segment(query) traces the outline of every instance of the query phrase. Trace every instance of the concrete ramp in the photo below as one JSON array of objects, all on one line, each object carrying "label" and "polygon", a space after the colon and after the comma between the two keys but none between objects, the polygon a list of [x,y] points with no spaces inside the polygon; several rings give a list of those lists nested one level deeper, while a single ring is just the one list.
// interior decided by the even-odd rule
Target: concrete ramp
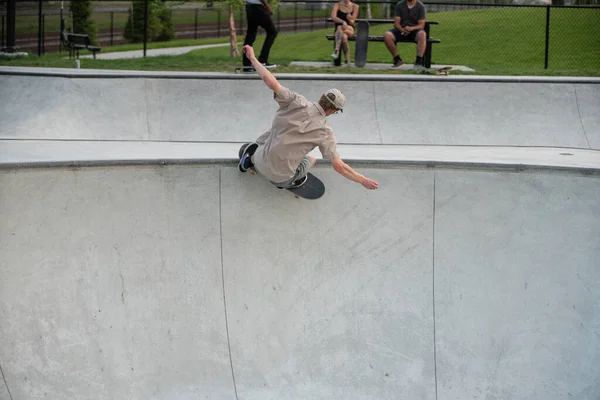
[{"label": "concrete ramp", "polygon": [[361,173],[380,182],[378,191],[369,191],[339,176],[324,162],[314,168],[328,190],[319,201],[300,200],[256,176],[239,173],[234,165],[238,147],[268,129],[277,104],[255,75],[29,69],[0,67],[0,362],[0,400],[143,399],[424,399],[429,400],[600,399],[600,79],[590,78],[277,75],[282,83],[314,100],[328,87],[338,87],[349,97],[344,114],[330,117],[343,158]]},{"label": "concrete ramp", "polygon": [[[316,100],[328,87],[339,87],[348,98],[345,114],[328,118],[340,143],[372,144],[506,146],[537,146],[600,149],[600,80],[586,83],[526,82],[484,82],[441,79],[420,81],[402,80],[364,80],[342,81],[327,77],[308,79],[297,76],[280,76],[281,83],[305,95],[309,100]],[[241,142],[251,140],[270,128],[272,116],[276,108],[271,92],[254,76],[221,76],[227,79],[204,79],[201,73],[185,78],[174,75],[163,77],[86,77],[0,75],[0,139],[124,140],[149,141],[218,142],[228,141]]]},{"label": "concrete ramp", "polygon": [[238,173],[232,165],[207,165],[16,169],[0,169],[0,364],[5,381],[0,386],[0,399],[443,399],[599,399],[600,393],[600,180],[596,173],[476,171],[438,168],[390,168],[355,166],[360,172],[379,181],[381,188],[371,193],[322,166],[315,167],[328,189],[319,201],[301,201],[256,176]]}]

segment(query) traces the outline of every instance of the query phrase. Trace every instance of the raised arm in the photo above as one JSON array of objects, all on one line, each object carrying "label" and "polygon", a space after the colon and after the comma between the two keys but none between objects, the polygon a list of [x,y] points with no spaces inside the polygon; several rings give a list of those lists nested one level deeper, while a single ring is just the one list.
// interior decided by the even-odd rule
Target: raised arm
[{"label": "raised arm", "polygon": [[271,74],[269,70],[260,63],[255,56],[253,48],[249,45],[245,45],[242,49],[252,64],[252,65],[266,85],[268,87],[276,93],[279,93],[281,86],[275,77]]},{"label": "raised arm", "polygon": [[361,185],[367,189],[373,190],[378,188],[378,183],[371,179],[365,177],[361,175],[354,170],[341,159],[339,157],[331,159],[331,163],[335,171],[337,172],[346,178],[361,184]]}]

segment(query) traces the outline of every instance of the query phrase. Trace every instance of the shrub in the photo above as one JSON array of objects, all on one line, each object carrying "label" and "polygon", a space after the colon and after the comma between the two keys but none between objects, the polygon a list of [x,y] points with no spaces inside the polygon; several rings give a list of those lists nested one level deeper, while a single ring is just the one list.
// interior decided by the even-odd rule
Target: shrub
[{"label": "shrub", "polygon": [[97,44],[97,31],[95,23],[91,18],[91,0],[82,0],[78,1],[70,1],[70,10],[72,14],[73,24],[72,29],[73,33],[82,34],[87,34],[90,38],[92,43]]},{"label": "shrub", "polygon": [[[165,41],[174,38],[173,26],[170,12],[161,0],[148,0],[148,41]],[[134,42],[142,42],[144,35],[144,0],[133,1],[132,8],[129,9],[129,17],[125,27],[124,37]]]}]

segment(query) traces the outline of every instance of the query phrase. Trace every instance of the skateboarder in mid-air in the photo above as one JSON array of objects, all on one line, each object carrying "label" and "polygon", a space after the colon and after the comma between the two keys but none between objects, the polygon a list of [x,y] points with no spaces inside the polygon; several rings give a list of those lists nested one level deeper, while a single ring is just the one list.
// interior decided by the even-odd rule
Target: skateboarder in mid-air
[{"label": "skateboarder in mid-air", "polygon": [[357,173],[341,159],[337,151],[334,133],[326,121],[326,117],[344,109],[345,97],[338,89],[331,89],[322,95],[318,103],[308,102],[304,96],[293,92],[279,84],[278,80],[256,59],[252,46],[244,45],[243,51],[263,81],[274,93],[274,98],[280,106],[275,115],[271,129],[260,136],[255,143],[250,143],[242,150],[238,167],[241,173],[253,168],[275,185],[284,188],[298,187],[304,183],[308,170],[316,163],[316,159],[308,153],[318,146],[323,158],[330,161],[335,171],[347,178],[361,184],[368,189],[378,189],[378,183]]}]

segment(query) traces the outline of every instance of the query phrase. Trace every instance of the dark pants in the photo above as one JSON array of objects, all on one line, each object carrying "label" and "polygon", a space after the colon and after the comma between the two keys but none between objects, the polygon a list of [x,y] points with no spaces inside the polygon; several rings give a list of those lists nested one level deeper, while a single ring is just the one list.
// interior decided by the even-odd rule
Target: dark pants
[{"label": "dark pants", "polygon": [[[262,27],[266,32],[266,38],[260,53],[257,60],[262,63],[268,63],[268,59],[271,48],[277,35],[277,32],[270,15],[266,11],[263,5],[246,4],[247,26],[247,31],[244,43],[252,46],[256,38],[258,27]],[[243,53],[243,66],[249,66],[252,64]]]}]

